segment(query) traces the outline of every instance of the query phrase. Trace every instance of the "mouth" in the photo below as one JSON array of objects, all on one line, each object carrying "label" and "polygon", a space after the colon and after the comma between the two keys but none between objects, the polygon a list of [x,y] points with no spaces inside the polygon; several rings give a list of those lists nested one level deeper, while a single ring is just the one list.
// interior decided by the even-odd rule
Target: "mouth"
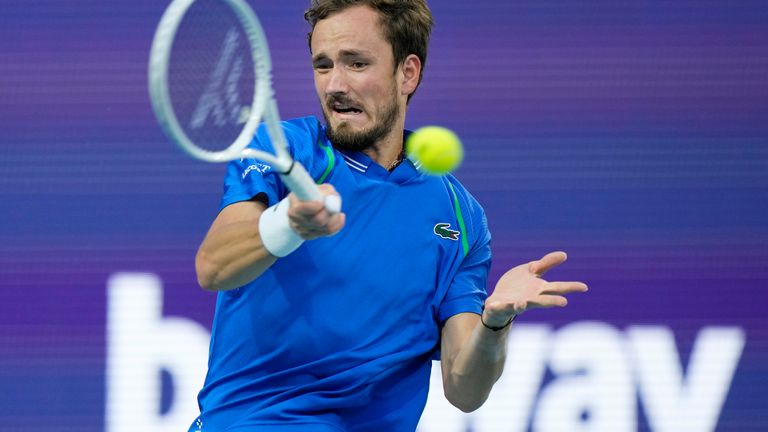
[{"label": "mouth", "polygon": [[334,101],[329,104],[330,111],[331,111],[343,117],[351,116],[355,116],[363,113],[362,109],[356,105],[351,103]]}]

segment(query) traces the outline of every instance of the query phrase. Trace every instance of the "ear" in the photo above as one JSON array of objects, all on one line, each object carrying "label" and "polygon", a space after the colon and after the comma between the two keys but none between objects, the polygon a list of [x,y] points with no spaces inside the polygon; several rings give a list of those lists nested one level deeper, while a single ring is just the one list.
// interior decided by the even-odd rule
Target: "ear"
[{"label": "ear", "polygon": [[407,96],[415,92],[418,85],[421,74],[422,66],[420,59],[414,54],[410,54],[403,62],[401,66],[401,95]]}]

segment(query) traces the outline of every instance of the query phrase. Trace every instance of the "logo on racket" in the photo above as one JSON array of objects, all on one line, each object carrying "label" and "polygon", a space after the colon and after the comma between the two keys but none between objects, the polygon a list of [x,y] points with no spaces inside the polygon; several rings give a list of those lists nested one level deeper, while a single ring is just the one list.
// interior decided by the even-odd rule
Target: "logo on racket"
[{"label": "logo on racket", "polygon": [[242,106],[238,100],[238,92],[237,85],[244,71],[244,59],[236,54],[240,45],[239,35],[235,29],[230,29],[226,34],[216,66],[211,75],[205,91],[199,100],[190,122],[190,127],[195,130],[202,127],[210,116],[216,126],[220,127],[229,124],[242,124],[246,122],[250,114],[250,107]]},{"label": "logo on racket", "polygon": [[439,223],[434,226],[434,234],[445,239],[453,240],[454,241],[458,241],[460,233],[461,232],[450,229],[450,223]]}]

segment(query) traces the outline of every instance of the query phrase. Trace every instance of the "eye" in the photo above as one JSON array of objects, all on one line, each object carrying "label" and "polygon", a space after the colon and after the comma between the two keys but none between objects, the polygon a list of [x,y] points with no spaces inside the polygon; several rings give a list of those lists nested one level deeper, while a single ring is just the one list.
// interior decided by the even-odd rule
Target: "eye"
[{"label": "eye", "polygon": [[361,61],[357,61],[352,63],[351,64],[351,68],[354,69],[361,69],[365,68],[368,64],[368,63]]},{"label": "eye", "polygon": [[314,62],[313,67],[314,69],[319,72],[325,72],[332,68],[332,64],[330,62],[324,61]]}]

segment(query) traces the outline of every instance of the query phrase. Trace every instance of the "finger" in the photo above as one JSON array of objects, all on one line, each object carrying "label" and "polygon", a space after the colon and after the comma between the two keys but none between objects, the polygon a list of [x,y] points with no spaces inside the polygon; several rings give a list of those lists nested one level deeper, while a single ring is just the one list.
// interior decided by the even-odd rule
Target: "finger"
[{"label": "finger", "polygon": [[329,230],[328,229],[327,224],[317,224],[311,221],[301,219],[291,220],[294,225],[294,230],[306,233],[323,233]]},{"label": "finger", "polygon": [[320,229],[324,229],[328,226],[334,215],[329,214],[327,211],[323,211],[324,207],[323,209],[314,215],[306,218],[303,220],[303,224],[311,228]]},{"label": "finger", "polygon": [[557,251],[559,252],[553,252],[546,255],[539,260],[531,262],[529,266],[529,270],[536,275],[541,276],[549,270],[565,261],[568,258],[565,252]]},{"label": "finger", "polygon": [[326,234],[326,230],[313,229],[302,227],[296,227],[294,230],[298,235],[307,240],[315,239],[323,236]]},{"label": "finger", "polygon": [[334,186],[330,184],[326,183],[325,183],[318,185],[318,188],[323,195],[339,195]]},{"label": "finger", "polygon": [[581,282],[548,282],[545,286],[542,294],[546,295],[555,294],[568,294],[578,292],[584,292],[588,291],[588,286]]},{"label": "finger", "polygon": [[320,184],[318,188],[323,196],[324,207],[329,213],[334,214],[341,212],[341,196],[331,184]]},{"label": "finger", "polygon": [[294,219],[297,224],[316,229],[331,229],[331,224],[338,224],[339,214],[330,212],[325,207],[320,209],[320,211],[311,216],[299,216]]},{"label": "finger", "polygon": [[327,225],[328,231],[328,235],[332,235],[340,231],[344,227],[346,218],[346,214],[342,213],[337,213],[332,219],[328,226]]},{"label": "finger", "polygon": [[334,234],[341,230],[345,224],[346,215],[342,213],[332,216],[327,224],[319,226],[308,224],[304,224],[299,221],[291,221],[292,229],[303,238],[308,239],[312,239],[324,236],[329,236]]},{"label": "finger", "polygon": [[324,210],[324,203],[321,201],[300,201],[297,199],[296,201],[292,201],[291,206],[289,209],[289,216],[300,218],[304,219],[313,217],[320,212]]},{"label": "finger", "polygon": [[296,215],[313,215],[322,209],[326,209],[331,214],[339,213],[341,209],[341,197],[333,186],[329,184],[322,184],[317,186],[322,196],[322,198],[318,200],[313,200],[303,201],[298,199],[293,192],[288,195],[291,202],[291,208],[295,208]]},{"label": "finger", "polygon": [[533,300],[529,302],[529,309],[534,308],[543,308],[560,307],[564,307],[569,303],[566,297],[555,295],[540,295]]}]

